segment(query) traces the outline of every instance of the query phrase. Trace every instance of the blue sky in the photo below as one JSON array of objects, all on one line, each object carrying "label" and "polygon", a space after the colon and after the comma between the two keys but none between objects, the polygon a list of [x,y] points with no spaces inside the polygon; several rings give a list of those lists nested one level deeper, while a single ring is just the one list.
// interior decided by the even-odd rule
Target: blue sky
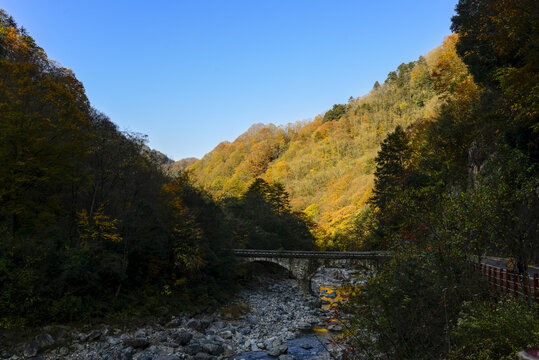
[{"label": "blue sky", "polygon": [[378,1],[298,0],[143,1],[125,0],[0,0],[0,6],[24,26],[51,58],[72,69],[84,85],[92,105],[106,114],[122,129],[149,135],[149,145],[176,160],[192,156],[200,158],[223,140],[233,140],[255,123],[284,124],[316,116],[336,103],[345,103],[350,96],[357,97],[368,92],[376,80],[381,81],[401,63],[414,60],[440,44],[445,36],[450,34],[449,25],[457,0]]}]

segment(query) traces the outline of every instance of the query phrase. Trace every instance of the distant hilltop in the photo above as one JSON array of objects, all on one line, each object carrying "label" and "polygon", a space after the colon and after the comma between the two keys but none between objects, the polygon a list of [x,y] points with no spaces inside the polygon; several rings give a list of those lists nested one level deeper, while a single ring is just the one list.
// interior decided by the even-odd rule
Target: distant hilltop
[{"label": "distant hilltop", "polygon": [[146,145],[143,145],[141,149],[141,154],[145,155],[148,158],[153,162],[159,165],[169,165],[174,163],[174,160],[171,159],[167,156],[159,151],[152,149]]},{"label": "distant hilltop", "polygon": [[194,157],[190,157],[188,158],[181,159],[175,162],[173,160],[172,163],[167,163],[167,170],[172,173],[175,173],[180,172],[184,170],[191,165],[200,160]]}]

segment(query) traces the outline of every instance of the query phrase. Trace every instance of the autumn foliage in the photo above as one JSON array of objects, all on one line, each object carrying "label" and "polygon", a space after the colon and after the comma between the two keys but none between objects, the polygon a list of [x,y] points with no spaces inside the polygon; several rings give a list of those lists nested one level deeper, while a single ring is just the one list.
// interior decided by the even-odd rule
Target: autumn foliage
[{"label": "autumn foliage", "polygon": [[91,107],[82,85],[71,71],[50,60],[29,35],[4,12],[0,11],[0,191],[0,328],[35,325],[41,322],[77,320],[131,312],[153,312],[161,306],[188,306],[215,298],[221,290],[230,286],[225,255],[217,257],[215,251],[233,246],[225,243],[231,238],[232,231],[224,228],[218,207],[184,177],[174,179],[166,175],[159,164],[150,156],[141,137],[120,131],[106,116]]},{"label": "autumn foliage", "polygon": [[336,104],[324,114],[309,122],[300,122],[283,126],[256,124],[231,143],[222,143],[201,159],[188,167],[198,185],[204,188],[217,199],[240,196],[255,178],[260,177],[269,182],[281,182],[290,194],[290,203],[293,210],[303,212],[312,223],[317,224],[312,230],[320,249],[357,249],[360,245],[357,234],[358,220],[364,219],[367,212],[371,211],[368,200],[371,195],[376,154],[384,137],[397,126],[405,128],[413,124],[431,119],[436,113],[445,98],[436,94],[437,87],[446,87],[448,92],[459,91],[462,79],[469,79],[470,75],[455,51],[455,36],[451,36],[439,47],[424,57],[407,64],[401,64],[396,71],[390,73],[383,84],[376,84],[370,93],[362,97],[350,99],[347,104]]}]

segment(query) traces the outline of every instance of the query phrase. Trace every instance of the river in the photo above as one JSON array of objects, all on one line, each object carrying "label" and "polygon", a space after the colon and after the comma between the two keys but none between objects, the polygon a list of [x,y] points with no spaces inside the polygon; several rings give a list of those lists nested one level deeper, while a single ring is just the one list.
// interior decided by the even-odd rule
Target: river
[{"label": "river", "polygon": [[[318,294],[312,297],[317,301],[309,300],[294,293],[296,289],[293,283],[282,280],[276,284],[269,285],[258,290],[263,294],[260,298],[256,294],[250,293],[242,300],[247,302],[255,314],[262,308],[266,320],[278,326],[281,319],[278,312],[275,317],[275,310],[269,303],[280,301],[288,309],[289,318],[296,319],[298,326],[294,327],[296,331],[293,335],[286,335],[291,338],[279,344],[267,346],[265,350],[257,345],[253,351],[246,351],[234,356],[235,360],[275,359],[277,354],[275,350],[276,346],[286,347],[286,355],[281,355],[279,359],[330,359],[329,351],[335,350],[329,345],[329,341],[340,334],[342,328],[341,324],[331,319],[331,308],[340,301],[344,301],[351,288],[345,284],[354,283],[358,285],[367,274],[363,272],[344,269],[324,269],[313,278],[312,285],[313,294]],[[299,303],[316,304],[316,308],[296,306]],[[290,323],[284,323],[281,328],[288,332]],[[316,315],[316,319],[312,319],[313,311]],[[297,333],[298,327],[301,332]],[[309,326],[304,325],[309,322]]]},{"label": "river", "polygon": [[330,318],[329,307],[335,302],[344,299],[342,285],[354,279],[357,274],[366,277],[365,273],[343,269],[324,269],[313,278],[312,285],[313,295],[298,295],[296,280],[283,276],[256,276],[256,283],[241,289],[230,303],[213,311],[200,314],[175,314],[165,313],[154,320],[137,325],[106,324],[76,327],[58,325],[45,327],[26,337],[23,342],[0,340],[5,346],[0,346],[0,359],[17,360],[23,358],[37,357],[48,360],[68,359],[85,360],[121,360],[242,359],[277,359],[282,360],[305,359],[329,359],[327,341],[340,333],[340,324],[326,320]]}]

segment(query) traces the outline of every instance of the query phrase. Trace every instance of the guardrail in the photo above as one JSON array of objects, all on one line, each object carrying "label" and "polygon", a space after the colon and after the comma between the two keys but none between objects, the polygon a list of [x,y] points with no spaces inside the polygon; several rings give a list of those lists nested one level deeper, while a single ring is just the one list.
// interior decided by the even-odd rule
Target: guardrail
[{"label": "guardrail", "polygon": [[511,294],[516,297],[523,297],[528,298],[536,302],[539,302],[539,274],[536,273],[531,276],[520,275],[506,269],[482,263],[472,262],[473,268],[481,273],[487,280],[491,288],[501,294]]}]

